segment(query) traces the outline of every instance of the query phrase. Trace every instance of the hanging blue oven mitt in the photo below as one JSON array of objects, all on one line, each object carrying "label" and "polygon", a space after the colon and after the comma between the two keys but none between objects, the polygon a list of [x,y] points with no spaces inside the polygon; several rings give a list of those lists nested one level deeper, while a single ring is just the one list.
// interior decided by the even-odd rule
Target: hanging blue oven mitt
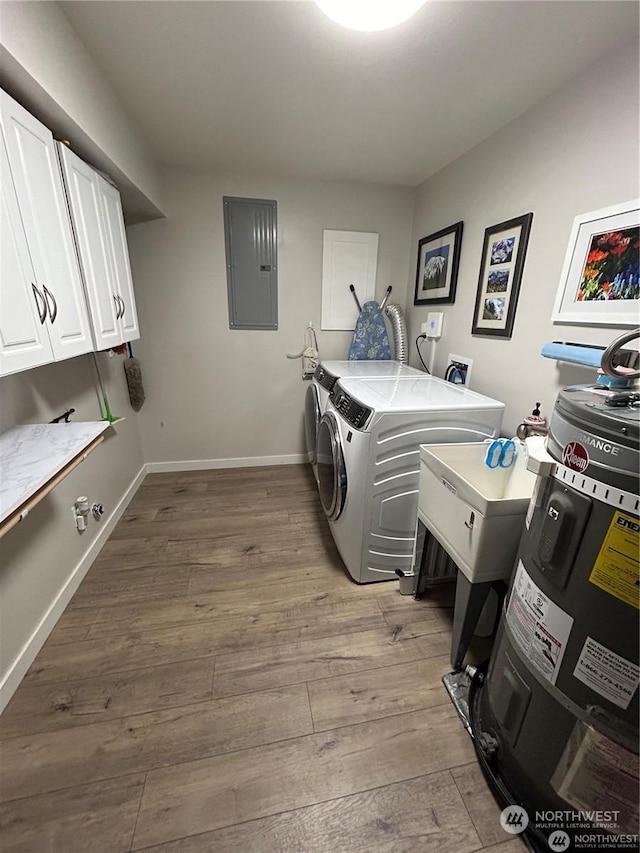
[{"label": "hanging blue oven mitt", "polygon": [[378,302],[370,301],[365,303],[358,318],[348,354],[348,360],[391,360],[391,351],[387,332],[382,311]]}]

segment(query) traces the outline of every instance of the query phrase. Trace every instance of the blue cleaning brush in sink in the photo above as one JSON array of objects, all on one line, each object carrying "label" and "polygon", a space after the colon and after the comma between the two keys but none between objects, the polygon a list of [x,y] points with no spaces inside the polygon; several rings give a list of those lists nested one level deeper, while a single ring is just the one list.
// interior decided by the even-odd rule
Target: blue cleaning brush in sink
[{"label": "blue cleaning brush in sink", "polygon": [[500,458],[503,448],[501,441],[498,439],[490,443],[485,454],[485,465],[490,468],[498,468]]},{"label": "blue cleaning brush in sink", "polygon": [[507,468],[514,464],[517,454],[515,443],[512,439],[496,439],[489,443],[484,459],[486,466],[493,469],[498,467]]},{"label": "blue cleaning brush in sink", "polygon": [[504,442],[502,451],[499,462],[500,467],[507,468],[513,465],[517,455],[517,452],[514,440],[510,439]]}]

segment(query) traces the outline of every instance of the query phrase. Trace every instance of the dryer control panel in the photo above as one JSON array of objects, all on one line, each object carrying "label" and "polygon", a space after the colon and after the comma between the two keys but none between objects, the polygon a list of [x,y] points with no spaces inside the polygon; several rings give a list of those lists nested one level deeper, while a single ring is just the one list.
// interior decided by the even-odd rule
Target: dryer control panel
[{"label": "dryer control panel", "polygon": [[334,389],[331,395],[331,399],[336,409],[347,422],[357,429],[363,429],[368,420],[372,414],[372,410],[364,406],[346,393],[337,385]]},{"label": "dryer control panel", "polygon": [[337,377],[324,369],[321,364],[315,369],[314,377],[319,385],[327,391],[331,392],[334,386],[337,381]]}]

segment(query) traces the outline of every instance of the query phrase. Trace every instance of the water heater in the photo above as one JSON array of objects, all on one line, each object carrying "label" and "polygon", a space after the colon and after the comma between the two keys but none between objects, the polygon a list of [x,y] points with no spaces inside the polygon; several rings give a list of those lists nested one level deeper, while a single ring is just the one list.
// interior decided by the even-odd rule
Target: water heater
[{"label": "water heater", "polygon": [[520,545],[516,566],[484,684],[472,694],[471,707],[476,747],[483,768],[505,804],[517,804],[526,808],[529,838],[536,849],[607,850],[637,849],[638,815],[638,693],[639,671],[638,492],[640,395],[629,392],[614,394],[599,386],[573,386],[560,391],[551,420],[546,450],[553,460],[549,475],[538,477]]}]

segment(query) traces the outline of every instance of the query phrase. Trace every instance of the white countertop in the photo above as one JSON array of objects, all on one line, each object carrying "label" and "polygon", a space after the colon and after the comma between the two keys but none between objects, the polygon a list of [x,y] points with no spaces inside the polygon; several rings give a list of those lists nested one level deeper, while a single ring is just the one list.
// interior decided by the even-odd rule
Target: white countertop
[{"label": "white countertop", "polygon": [[47,424],[30,424],[15,427],[0,435],[0,523],[31,497],[107,429],[108,421],[95,422],[87,422]]},{"label": "white countertop", "polygon": [[441,411],[445,412],[471,410],[475,411],[494,410],[504,410],[506,404],[470,390],[466,387],[445,381],[437,377],[423,375],[418,377],[402,376],[395,378],[339,378],[340,388],[361,403],[378,411],[397,411],[410,412]]}]

